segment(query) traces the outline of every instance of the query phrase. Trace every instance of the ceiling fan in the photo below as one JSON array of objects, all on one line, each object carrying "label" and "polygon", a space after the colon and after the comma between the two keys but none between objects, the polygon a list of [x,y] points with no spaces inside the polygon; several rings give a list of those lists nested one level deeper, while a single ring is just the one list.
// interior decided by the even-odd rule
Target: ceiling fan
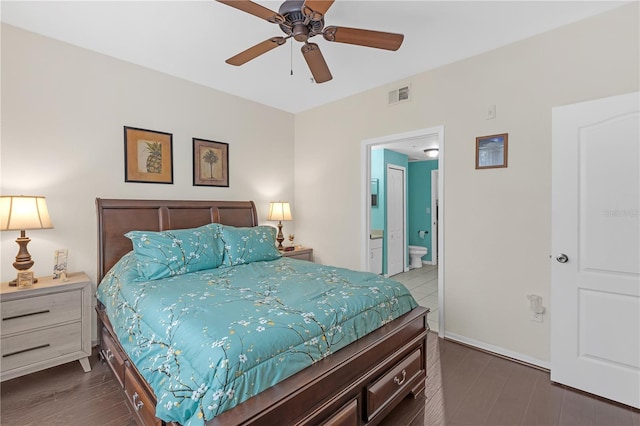
[{"label": "ceiling fan", "polygon": [[322,34],[326,41],[343,43],[396,51],[401,45],[405,36],[399,34],[346,27],[325,26],[324,16],[335,0],[286,0],[280,7],[277,13],[250,0],[217,0],[217,1],[258,17],[272,23],[278,24],[285,35],[273,37],[261,42],[226,60],[228,64],[240,66],[273,49],[286,43],[286,40],[292,37],[297,41],[304,43],[301,50],[316,83],[323,83],[331,80],[332,76],[318,45],[307,41],[312,37]]}]

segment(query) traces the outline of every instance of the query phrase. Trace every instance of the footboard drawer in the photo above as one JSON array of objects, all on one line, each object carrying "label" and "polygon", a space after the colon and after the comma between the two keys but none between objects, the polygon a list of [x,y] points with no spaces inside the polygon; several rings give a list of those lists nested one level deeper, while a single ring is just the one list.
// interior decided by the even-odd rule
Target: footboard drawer
[{"label": "footboard drawer", "polygon": [[102,327],[101,334],[101,353],[102,357],[109,365],[119,381],[121,386],[124,386],[124,369],[125,355],[120,350],[105,327]]},{"label": "footboard drawer", "polygon": [[352,400],[347,403],[328,419],[320,425],[322,426],[356,426],[360,425],[359,418],[359,409],[358,398]]},{"label": "footboard drawer", "polygon": [[132,372],[132,367],[127,363],[125,366],[125,371],[124,390],[129,403],[133,409],[141,424],[146,426],[153,425],[162,426],[162,421],[155,416],[155,403],[153,398],[148,392],[144,384],[138,381],[138,378]]},{"label": "footboard drawer", "polygon": [[422,375],[424,372],[423,361],[424,357],[421,346],[401,360],[386,373],[372,384],[367,387],[367,405],[366,410],[367,416],[367,420],[371,420],[377,413],[384,409],[387,404],[397,395],[406,392],[408,388],[414,386],[415,378]]}]

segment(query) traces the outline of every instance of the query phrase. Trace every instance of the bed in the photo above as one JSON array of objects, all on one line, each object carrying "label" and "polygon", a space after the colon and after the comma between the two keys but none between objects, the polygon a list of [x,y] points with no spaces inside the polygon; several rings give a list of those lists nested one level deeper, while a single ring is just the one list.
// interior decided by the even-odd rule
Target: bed
[{"label": "bed", "polygon": [[[427,310],[406,297],[406,290],[378,276],[274,256],[258,247],[236,251],[232,247],[263,239],[269,243],[268,228],[259,226],[255,205],[250,201],[177,201],[97,199],[98,229],[98,311],[101,354],[123,388],[127,401],[141,424],[274,425],[313,424],[342,425],[373,425],[379,423],[405,396],[418,396],[425,389],[426,363]],[[199,251],[203,233],[214,232],[223,239],[221,264],[212,269],[205,255],[188,257],[198,262],[170,270],[166,275],[155,276],[157,269],[142,269],[138,245],[162,233],[191,232]],[[286,333],[284,348],[271,348],[278,358],[262,352],[259,341],[274,342],[274,328],[279,328]],[[216,390],[212,382],[220,382],[221,370],[237,382]],[[200,348],[197,352],[182,344],[186,335],[195,336]],[[359,305],[359,299],[372,299],[372,304],[357,315],[350,304]],[[185,311],[196,312],[187,324],[175,319]],[[198,323],[214,313],[228,322]],[[329,328],[320,322],[322,315],[334,321]],[[224,327],[229,336],[220,337],[214,327]],[[207,362],[215,380],[205,379]],[[176,368],[188,376],[174,381]],[[267,367],[268,373],[257,373],[257,364]],[[220,360],[210,354],[217,351],[225,354]],[[154,328],[160,322],[171,333]],[[143,327],[152,334],[140,338]],[[293,317],[301,319],[305,324],[295,325]],[[146,304],[156,311],[141,311]],[[188,330],[179,337],[175,329]],[[164,361],[177,360],[172,367]],[[133,314],[132,306],[142,309]]]}]

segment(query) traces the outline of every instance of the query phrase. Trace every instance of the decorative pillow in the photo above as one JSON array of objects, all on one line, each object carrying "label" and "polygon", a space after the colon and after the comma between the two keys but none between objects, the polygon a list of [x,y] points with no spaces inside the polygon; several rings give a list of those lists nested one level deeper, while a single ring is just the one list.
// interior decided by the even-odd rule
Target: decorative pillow
[{"label": "decorative pillow", "polygon": [[158,232],[150,231],[131,231],[124,235],[133,242],[133,248],[138,264],[139,273],[145,280],[153,280],[206,269],[216,268],[222,264],[223,254],[223,245],[219,237],[219,229],[217,224],[210,224],[196,228],[162,231]]},{"label": "decorative pillow", "polygon": [[276,228],[269,226],[260,226],[244,228],[239,228],[226,225],[220,225],[221,234],[220,237],[224,244],[224,249],[223,266],[231,266],[259,261],[264,261],[273,260],[282,256],[276,247]]}]

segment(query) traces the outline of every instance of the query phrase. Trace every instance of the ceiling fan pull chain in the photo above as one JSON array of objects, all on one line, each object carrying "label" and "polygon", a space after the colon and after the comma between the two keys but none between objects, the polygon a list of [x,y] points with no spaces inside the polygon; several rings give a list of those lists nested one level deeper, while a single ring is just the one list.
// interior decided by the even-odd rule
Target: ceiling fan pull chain
[{"label": "ceiling fan pull chain", "polygon": [[293,59],[292,61],[293,55],[293,43],[290,43],[290,48],[291,46],[290,53],[290,75],[293,76]]}]

